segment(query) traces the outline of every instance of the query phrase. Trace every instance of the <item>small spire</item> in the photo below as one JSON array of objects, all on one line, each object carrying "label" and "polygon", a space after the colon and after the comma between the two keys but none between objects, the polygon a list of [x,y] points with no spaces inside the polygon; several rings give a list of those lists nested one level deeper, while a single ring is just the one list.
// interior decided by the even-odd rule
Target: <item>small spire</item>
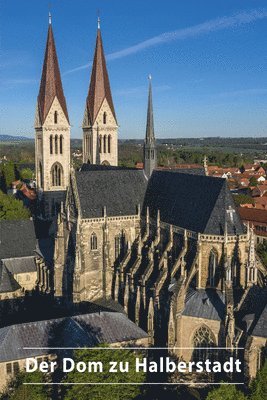
[{"label": "small spire", "polygon": [[53,24],[52,23],[52,16],[50,11],[49,13],[49,25]]}]

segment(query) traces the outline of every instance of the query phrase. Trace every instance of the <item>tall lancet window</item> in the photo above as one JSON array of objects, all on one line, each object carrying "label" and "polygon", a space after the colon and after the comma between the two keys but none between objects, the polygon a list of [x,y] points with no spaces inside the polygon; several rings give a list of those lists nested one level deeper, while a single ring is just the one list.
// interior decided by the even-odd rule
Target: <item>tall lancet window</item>
[{"label": "tall lancet window", "polygon": [[108,138],[108,153],[111,153],[111,135],[109,135]]},{"label": "tall lancet window", "polygon": [[56,135],[55,138],[55,154],[58,154],[58,135]]},{"label": "tall lancet window", "polygon": [[60,135],[60,154],[63,154],[63,135]]},{"label": "tall lancet window", "polygon": [[217,250],[212,249],[210,253],[208,271],[208,283],[210,286],[214,286],[215,284],[215,279],[218,262],[218,255],[216,251]]},{"label": "tall lancet window", "polygon": [[97,237],[95,233],[92,233],[91,238],[90,244],[91,250],[97,250]]},{"label": "tall lancet window", "polygon": [[50,154],[53,154],[53,137],[54,136],[50,135]]},{"label": "tall lancet window", "polygon": [[102,153],[102,135],[100,135],[99,138],[99,153]]},{"label": "tall lancet window", "polygon": [[106,124],[107,122],[107,114],[108,113],[104,112],[103,117],[103,124]]},{"label": "tall lancet window", "polygon": [[58,122],[58,113],[56,110],[54,113],[54,123],[57,124]]}]

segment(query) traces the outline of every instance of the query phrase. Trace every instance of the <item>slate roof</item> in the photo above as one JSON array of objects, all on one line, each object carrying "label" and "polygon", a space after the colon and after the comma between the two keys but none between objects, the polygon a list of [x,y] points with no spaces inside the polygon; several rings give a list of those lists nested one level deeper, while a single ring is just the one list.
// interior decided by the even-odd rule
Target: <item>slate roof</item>
[{"label": "slate roof", "polygon": [[108,103],[114,117],[116,121],[115,111],[112,98],[109,80],[104,53],[101,32],[98,28],[97,33],[95,51],[94,58],[91,76],[89,90],[86,102],[87,111],[88,111],[91,123],[93,124],[103,103],[104,99],[106,99]]},{"label": "slate roof", "polygon": [[32,256],[36,247],[36,237],[35,233],[34,224],[32,220],[16,220],[12,221],[6,220],[2,220],[0,223],[0,259],[13,258],[19,258],[23,257]]},{"label": "slate roof", "polygon": [[13,292],[21,288],[21,287],[18,283],[14,278],[12,274],[8,271],[7,267],[2,263],[0,265],[0,293],[6,293]]},{"label": "slate roof", "polygon": [[47,42],[40,86],[38,98],[38,104],[39,116],[41,123],[45,123],[44,122],[54,100],[56,96],[62,108],[67,120],[69,121],[67,107],[62,85],[59,66],[58,61],[55,44],[52,27],[50,23],[48,30]]},{"label": "slate roof", "polygon": [[146,143],[150,143],[151,141],[155,142],[154,127],[153,108],[152,95],[152,91],[151,76],[149,79],[149,90],[148,103],[147,116],[146,133],[146,137],[145,141]]},{"label": "slate roof", "polygon": [[76,171],[76,180],[82,215],[82,218],[94,218],[103,216],[103,207],[106,206],[107,216],[134,215],[137,213],[137,208],[138,204],[142,207],[147,181],[145,176],[143,170],[131,169],[116,167],[98,168],[87,166],[85,171]]},{"label": "slate roof", "polygon": [[253,336],[257,336],[267,338],[267,303],[257,322],[251,334]]},{"label": "slate roof", "polygon": [[242,329],[247,332],[248,335],[266,337],[267,333],[267,287],[260,287],[256,285],[250,287],[242,304],[237,314],[237,325]]},{"label": "slate roof", "polygon": [[225,298],[223,293],[219,291],[212,289],[200,289],[196,290],[191,288],[190,287],[187,293],[185,305],[184,309],[182,313],[183,315],[201,318],[212,320],[223,320],[225,316]]},{"label": "slate roof", "polygon": [[[176,171],[163,171],[155,170],[152,175],[148,183],[142,212],[145,214],[147,206],[149,206],[151,216],[155,219],[159,208],[161,220],[167,223],[200,233],[220,235],[224,233],[226,221],[229,234],[244,234],[244,227],[237,211],[231,194],[227,186],[227,181],[223,179],[185,173],[180,173]],[[231,216],[225,211],[230,208],[234,209],[233,218],[233,223],[231,220]]]},{"label": "slate roof", "polygon": [[36,269],[35,257],[33,256],[29,256],[31,257],[15,258],[5,259],[4,258],[3,263],[10,273],[11,272],[14,276],[14,274],[18,274],[30,272],[36,272],[37,268]]},{"label": "slate roof", "polygon": [[148,335],[123,314],[114,312],[101,312],[57,319],[27,323],[5,327],[0,329],[0,362],[4,362],[48,354],[50,350],[24,350],[23,347],[92,347],[100,343],[109,343],[109,344],[146,338]]}]

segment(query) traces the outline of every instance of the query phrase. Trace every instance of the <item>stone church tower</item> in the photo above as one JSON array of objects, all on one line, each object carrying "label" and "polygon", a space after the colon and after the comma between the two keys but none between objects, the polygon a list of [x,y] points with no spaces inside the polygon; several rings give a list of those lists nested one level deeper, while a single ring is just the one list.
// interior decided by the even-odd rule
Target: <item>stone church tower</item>
[{"label": "stone church tower", "polygon": [[70,158],[70,126],[66,102],[64,95],[57,56],[50,15],[49,16],[49,24],[47,41],[44,61],[36,111],[35,124],[35,130],[36,134],[35,141],[35,162],[37,185],[39,193],[45,193],[49,192],[49,196],[53,197],[52,193],[61,192],[66,190],[69,184]]},{"label": "stone church tower", "polygon": [[157,164],[156,143],[155,139],[154,130],[153,107],[152,98],[152,92],[151,75],[149,75],[149,91],[148,102],[147,119],[146,132],[146,136],[144,144],[144,170],[148,179],[150,177],[154,169],[156,168]]},{"label": "stone church tower", "polygon": [[118,166],[118,126],[114,107],[111,92],[104,52],[100,28],[100,22],[98,19],[98,24],[96,44],[93,65],[89,90],[86,102],[84,117],[82,128],[83,128],[83,162],[93,164],[102,164]]}]

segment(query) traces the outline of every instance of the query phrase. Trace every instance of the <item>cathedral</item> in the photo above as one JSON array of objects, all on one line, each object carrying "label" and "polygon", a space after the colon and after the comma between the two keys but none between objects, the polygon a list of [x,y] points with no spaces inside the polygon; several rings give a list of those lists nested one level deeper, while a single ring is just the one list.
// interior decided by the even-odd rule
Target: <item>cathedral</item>
[{"label": "cathedral", "polygon": [[[226,181],[220,178],[208,177],[207,168],[175,170],[157,168],[157,151],[153,117],[152,82],[149,76],[147,122],[143,150],[143,169],[118,167],[118,125],[106,63],[99,20],[91,76],[82,124],[83,136],[83,166],[75,170],[71,164],[70,149],[70,121],[63,89],[52,26],[50,18],[41,82],[37,102],[35,122],[35,157],[39,212],[43,219],[54,219],[56,227],[54,237],[55,244],[51,289],[57,302],[65,307],[85,302],[95,303],[101,299],[113,299],[133,322],[148,333],[150,345],[166,347],[179,358],[190,360],[195,357],[194,348],[201,348],[199,357],[206,357],[210,348],[219,347],[243,358],[247,370],[245,375],[253,377],[262,364],[266,349],[267,327],[267,305],[266,272],[255,252],[254,233],[242,223]],[[239,348],[246,349],[239,355]]]}]

